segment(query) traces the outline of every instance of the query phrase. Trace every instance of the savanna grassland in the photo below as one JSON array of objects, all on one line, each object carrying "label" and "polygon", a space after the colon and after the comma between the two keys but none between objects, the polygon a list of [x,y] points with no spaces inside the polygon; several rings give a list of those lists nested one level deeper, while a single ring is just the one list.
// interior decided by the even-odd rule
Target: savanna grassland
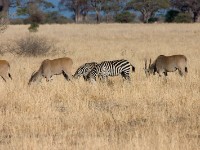
[{"label": "savanna grassland", "polygon": [[[79,25],[69,24],[67,25],[42,25],[37,33],[31,33],[42,37],[46,37],[55,44],[56,53],[46,55],[48,56],[32,57],[24,57],[11,53],[5,53],[0,59],[7,59],[10,63],[13,80],[6,83],[0,78],[0,149],[4,150],[8,149],[39,150],[84,149],[91,150],[101,149],[132,150],[197,150],[200,146],[200,33],[200,24],[110,24],[88,25]],[[122,58],[129,60],[136,68],[136,72],[131,74],[131,83],[123,82],[121,77],[111,77],[108,83],[89,84],[82,79],[70,82],[66,81],[62,75],[53,77],[53,81],[47,83],[44,78],[41,83],[34,83],[29,87],[27,83],[33,71],[38,69],[43,59],[50,58],[64,57],[65,56],[71,57],[74,61],[73,74],[79,66],[86,62],[121,59]],[[168,74],[167,83],[163,78],[159,78],[158,75],[147,78],[144,73],[144,60],[150,58],[154,59],[161,54],[168,55],[179,54],[183,54],[187,56],[188,60],[188,73],[187,77],[180,77],[178,72]],[[27,30],[28,26],[10,26],[0,37],[0,43],[6,44],[12,46],[14,40],[30,34]]]}]

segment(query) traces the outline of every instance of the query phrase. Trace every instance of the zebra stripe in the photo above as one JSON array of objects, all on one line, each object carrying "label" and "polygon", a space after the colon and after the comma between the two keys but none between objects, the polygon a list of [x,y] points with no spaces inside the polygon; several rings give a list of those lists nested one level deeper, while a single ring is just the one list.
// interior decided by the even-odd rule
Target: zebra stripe
[{"label": "zebra stripe", "polygon": [[86,77],[89,73],[95,66],[96,65],[98,64],[96,62],[92,62],[90,63],[86,63],[79,67],[73,76],[75,79],[80,78],[82,75],[84,79],[85,81],[86,79]]},{"label": "zebra stripe", "polygon": [[100,79],[104,79],[104,80],[108,78],[108,76],[117,76],[121,74],[122,77],[127,80],[130,80],[130,73],[131,67],[133,72],[135,71],[135,67],[129,62],[127,60],[121,59],[122,60],[107,61],[101,62],[101,63],[96,65],[87,76],[87,80],[91,80],[92,79],[96,80],[97,75]]}]

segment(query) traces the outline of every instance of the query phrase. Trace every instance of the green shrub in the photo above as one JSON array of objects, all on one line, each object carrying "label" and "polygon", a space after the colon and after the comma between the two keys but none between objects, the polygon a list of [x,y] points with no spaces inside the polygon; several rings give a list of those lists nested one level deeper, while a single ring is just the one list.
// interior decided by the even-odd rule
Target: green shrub
[{"label": "green shrub", "polygon": [[24,24],[24,23],[23,19],[19,18],[15,18],[17,19],[10,19],[10,24],[15,25],[19,25]]},{"label": "green shrub", "polygon": [[131,12],[125,11],[121,13],[116,15],[115,18],[115,22],[126,23],[128,23],[133,22],[133,21],[135,17],[135,15],[130,13]]},{"label": "green shrub", "polygon": [[32,23],[31,23],[30,27],[27,29],[31,32],[37,32],[39,27],[39,24],[34,22]]},{"label": "green shrub", "polygon": [[8,26],[8,18],[0,13],[0,34],[4,32],[7,28]]},{"label": "green shrub", "polygon": [[179,23],[191,23],[192,22],[192,18],[190,14],[188,13],[180,13],[175,17],[174,22]]},{"label": "green shrub", "polygon": [[158,18],[154,17],[153,17],[149,19],[148,22],[149,23],[153,23],[158,21]]},{"label": "green shrub", "polygon": [[179,11],[175,10],[169,10],[165,16],[165,22],[174,22],[175,17],[179,14]]},{"label": "green shrub", "polygon": [[70,23],[73,21],[71,20],[66,17],[59,14],[59,12],[55,11],[47,13],[46,14],[45,19],[45,23],[49,23],[50,24],[54,23],[63,24]]}]

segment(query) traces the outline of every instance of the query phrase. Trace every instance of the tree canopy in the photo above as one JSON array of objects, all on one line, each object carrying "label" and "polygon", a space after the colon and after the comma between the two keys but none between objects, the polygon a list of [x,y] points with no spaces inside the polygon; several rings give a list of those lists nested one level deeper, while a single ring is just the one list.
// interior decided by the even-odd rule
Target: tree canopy
[{"label": "tree canopy", "polygon": [[142,16],[142,18],[143,22],[148,23],[149,19],[154,15],[154,13],[160,9],[163,9],[169,7],[169,1],[167,0],[132,0],[127,3],[127,9],[134,9],[140,12],[141,12]]}]

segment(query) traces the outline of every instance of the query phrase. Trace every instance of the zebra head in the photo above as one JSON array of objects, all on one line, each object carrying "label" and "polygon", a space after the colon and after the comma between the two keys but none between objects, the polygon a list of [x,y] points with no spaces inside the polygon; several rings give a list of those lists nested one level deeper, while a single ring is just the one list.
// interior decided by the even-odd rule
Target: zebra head
[{"label": "zebra head", "polygon": [[74,78],[77,79],[81,77],[82,75],[86,81],[87,80],[87,76],[89,73],[97,64],[96,62],[92,62],[90,63],[86,63],[78,68],[74,75]]},{"label": "zebra head", "polygon": [[77,79],[81,77],[84,73],[85,66],[83,65],[78,68],[73,76],[76,80]]},{"label": "zebra head", "polygon": [[96,78],[98,74],[97,69],[98,71],[98,65],[95,65],[92,69],[87,75],[85,78],[86,81],[91,81],[89,82],[93,81],[96,81]]}]

